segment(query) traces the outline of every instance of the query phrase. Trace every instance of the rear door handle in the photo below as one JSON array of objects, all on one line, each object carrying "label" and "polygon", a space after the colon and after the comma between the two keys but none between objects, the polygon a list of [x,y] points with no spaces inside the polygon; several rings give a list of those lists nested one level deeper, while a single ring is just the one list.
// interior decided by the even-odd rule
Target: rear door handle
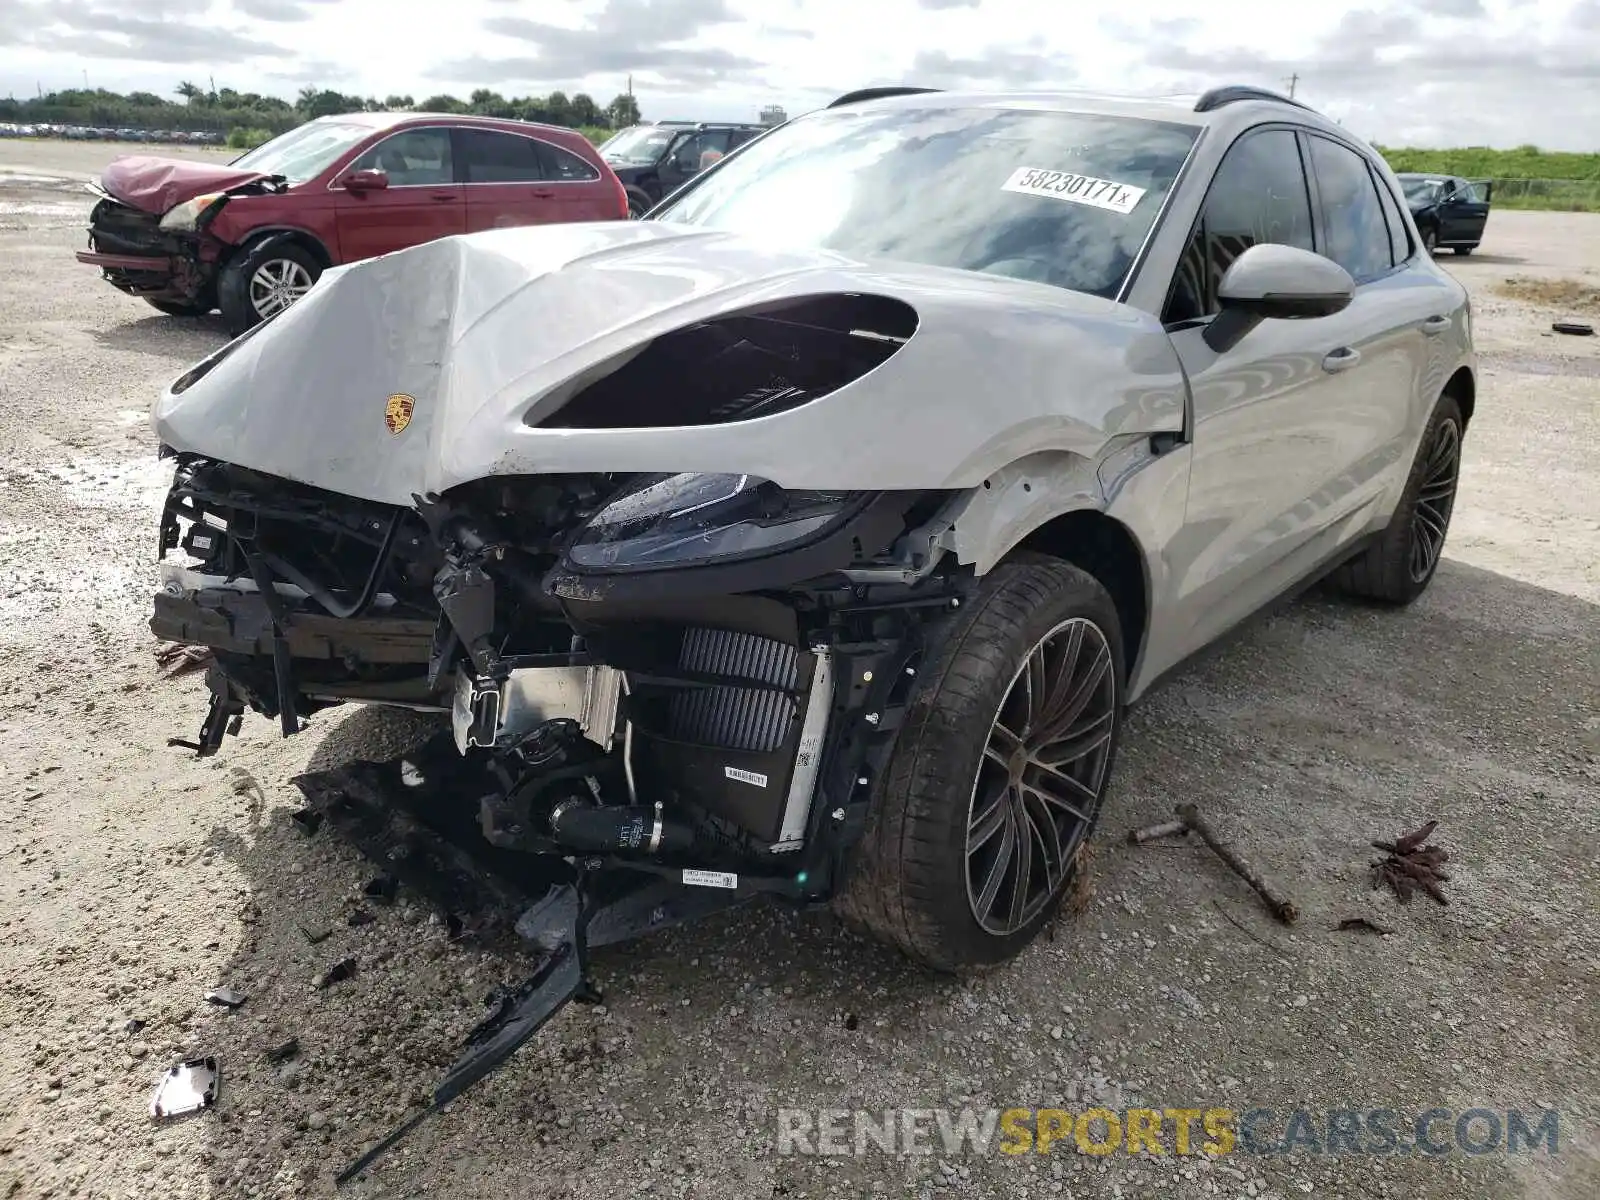
[{"label": "rear door handle", "polygon": [[1322,362],[1323,369],[1329,373],[1338,373],[1349,369],[1359,363],[1361,355],[1358,350],[1348,347],[1343,347],[1329,353]]},{"label": "rear door handle", "polygon": [[542,199],[551,199],[555,198],[555,193],[549,189],[534,189],[531,194],[533,198]]},{"label": "rear door handle", "polygon": [[1439,316],[1433,316],[1423,321],[1420,327],[1422,333],[1429,336],[1434,336],[1444,332],[1452,326],[1449,317]]},{"label": "rear door handle", "polygon": [[439,192],[430,194],[430,199],[439,202],[449,202],[457,199],[456,195],[452,192]]}]

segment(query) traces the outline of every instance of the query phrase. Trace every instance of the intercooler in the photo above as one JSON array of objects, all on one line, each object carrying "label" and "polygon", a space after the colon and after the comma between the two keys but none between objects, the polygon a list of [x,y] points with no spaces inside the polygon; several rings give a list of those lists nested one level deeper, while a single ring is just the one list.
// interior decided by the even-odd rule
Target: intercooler
[{"label": "intercooler", "polygon": [[734,682],[687,691],[671,697],[662,734],[679,741],[732,750],[768,754],[782,747],[790,732],[798,709],[799,654],[795,646],[747,633],[708,629],[691,629],[684,632],[678,665],[681,671],[694,675],[720,676],[761,685],[753,687]]},{"label": "intercooler", "polygon": [[677,657],[678,682],[636,687],[628,708],[635,721],[636,772],[679,792],[681,798],[729,820],[774,851],[796,849],[803,841],[832,699],[832,675],[826,652],[808,652],[791,643],[744,632],[705,628],[684,629]]}]

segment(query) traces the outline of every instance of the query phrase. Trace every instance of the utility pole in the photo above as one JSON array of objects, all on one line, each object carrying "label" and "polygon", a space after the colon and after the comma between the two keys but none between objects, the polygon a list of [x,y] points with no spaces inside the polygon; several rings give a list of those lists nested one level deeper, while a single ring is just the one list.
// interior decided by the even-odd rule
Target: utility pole
[{"label": "utility pole", "polygon": [[627,95],[631,98],[633,95],[632,77],[630,72],[627,77]]},{"label": "utility pole", "polygon": [[1291,99],[1295,98],[1296,87],[1298,80],[1298,73],[1293,73],[1286,82],[1288,83],[1288,94]]}]

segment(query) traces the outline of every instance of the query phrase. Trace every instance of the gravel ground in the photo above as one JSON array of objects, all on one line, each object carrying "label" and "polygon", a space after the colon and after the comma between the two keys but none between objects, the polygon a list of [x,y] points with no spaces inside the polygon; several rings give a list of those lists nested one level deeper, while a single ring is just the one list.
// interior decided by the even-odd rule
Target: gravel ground
[{"label": "gravel ground", "polygon": [[[1158,689],[1133,715],[1095,858],[1090,902],[1005,971],[969,985],[928,979],[818,916],[751,911],[596,955],[604,1006],[570,1009],[504,1070],[420,1131],[355,1193],[489,1197],[798,1196],[1590,1198],[1600,1194],[1600,932],[1600,466],[1600,340],[1549,335],[1550,313],[1496,295],[1507,275],[1600,278],[1600,216],[1496,212],[1482,254],[1445,263],[1474,289],[1484,375],[1448,557],[1427,597],[1403,614],[1380,614],[1316,593],[1260,620]],[[407,722],[365,711],[333,712],[288,742],[255,717],[221,758],[198,763],[165,744],[199,727],[203,687],[156,678],[146,620],[158,502],[165,484],[143,416],[156,389],[223,339],[213,321],[168,319],[108,289],[72,260],[88,205],[70,178],[96,169],[105,147],[0,144],[0,919],[0,1197],[282,1197],[329,1194],[332,1174],[424,1096],[496,983],[518,979],[529,963],[514,950],[463,949],[406,897],[360,929],[345,924],[369,871],[333,839],[296,832],[291,774],[403,741]],[[1051,1155],[778,1156],[776,1109],[1089,1105],[1249,1109],[1337,1109],[1559,1109],[1558,1154],[1090,1156],[1060,1144]],[[1130,849],[1121,834],[1196,802],[1303,910],[1295,932],[1278,927],[1208,851],[1181,843]],[[1367,886],[1368,842],[1432,819],[1452,857],[1451,905],[1399,904]],[[155,1125],[145,1107],[164,1064],[214,1052],[225,1072],[221,1104],[207,1115]],[[317,991],[312,977],[345,956],[358,960],[355,978]],[[1340,919],[1363,915],[1396,931],[1386,937],[1332,931]],[[249,994],[236,1012],[202,1002],[221,983]],[[293,1035],[302,1052],[278,1068],[263,1053]],[[313,946],[300,928],[334,930]]]}]

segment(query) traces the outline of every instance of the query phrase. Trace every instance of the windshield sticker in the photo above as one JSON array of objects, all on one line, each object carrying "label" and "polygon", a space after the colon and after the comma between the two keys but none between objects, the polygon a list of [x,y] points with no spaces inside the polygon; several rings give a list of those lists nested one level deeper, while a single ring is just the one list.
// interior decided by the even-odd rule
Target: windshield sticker
[{"label": "windshield sticker", "polygon": [[1092,206],[1123,214],[1131,213],[1145,194],[1147,190],[1109,180],[1074,173],[1022,167],[1015,170],[1001,190],[1030,195],[1046,196]]}]

